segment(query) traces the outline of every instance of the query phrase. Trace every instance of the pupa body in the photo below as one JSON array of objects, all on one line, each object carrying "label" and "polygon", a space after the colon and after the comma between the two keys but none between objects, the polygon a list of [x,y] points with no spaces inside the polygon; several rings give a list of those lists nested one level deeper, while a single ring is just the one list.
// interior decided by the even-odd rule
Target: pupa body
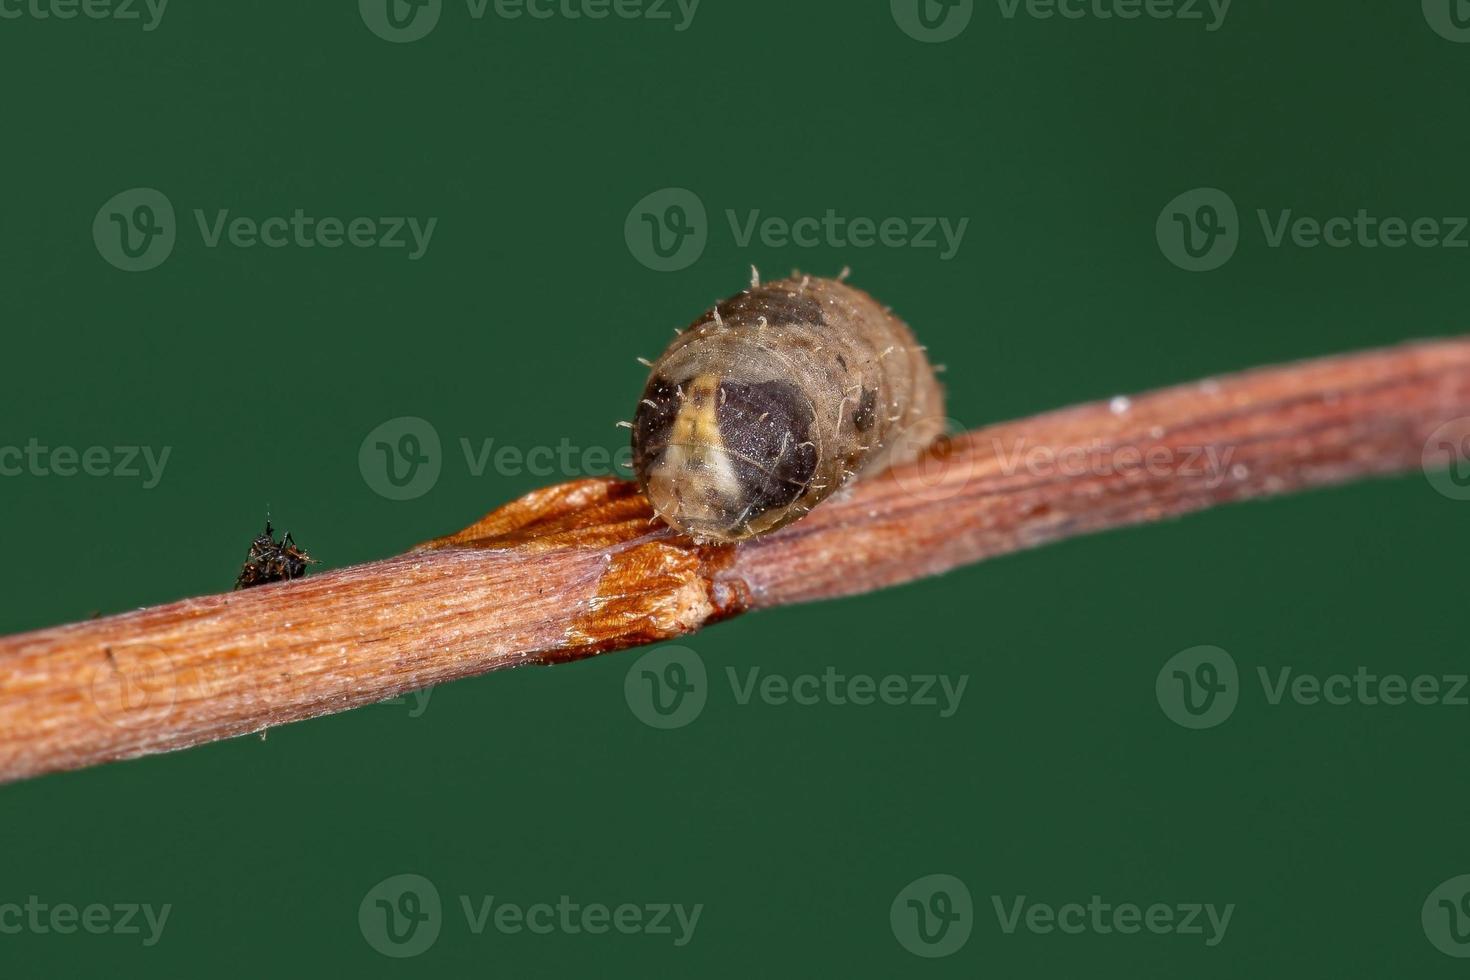
[{"label": "pupa body", "polygon": [[715,306],[679,336],[654,364],[633,421],[633,463],[637,479],[660,518],[699,541],[728,542],[771,531],[796,519],[864,473],[873,473],[917,456],[944,431],[943,394],[925,354],[906,325],[866,293],[837,280],[798,276],[753,286]]}]

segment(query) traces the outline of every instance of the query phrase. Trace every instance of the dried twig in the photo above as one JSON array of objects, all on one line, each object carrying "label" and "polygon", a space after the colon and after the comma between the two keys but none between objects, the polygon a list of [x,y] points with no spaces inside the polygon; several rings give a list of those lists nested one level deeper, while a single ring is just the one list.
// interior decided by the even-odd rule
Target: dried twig
[{"label": "dried twig", "polygon": [[106,618],[0,639],[0,780],[186,747],[377,701],[426,686],[509,666],[559,662],[674,637],[745,610],[869,591],[1015,550],[1107,528],[1168,518],[1212,505],[1415,468],[1435,430],[1458,446],[1470,431],[1470,338],[1300,363],[1059,411],[958,436],[919,462],[867,481],[781,532],[731,548],[700,547],[653,522],[647,503],[630,484],[612,479],[581,480],[540,490],[499,509],[468,529],[395,558],[250,590],[191,599]]}]

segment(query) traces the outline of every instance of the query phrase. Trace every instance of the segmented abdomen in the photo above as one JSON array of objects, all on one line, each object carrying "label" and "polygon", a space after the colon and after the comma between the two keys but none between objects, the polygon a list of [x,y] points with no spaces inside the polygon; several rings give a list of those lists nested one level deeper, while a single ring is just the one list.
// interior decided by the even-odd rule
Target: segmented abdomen
[{"label": "segmented abdomen", "polygon": [[653,366],[632,426],[635,475],[660,517],[699,540],[732,541],[769,531],[795,520],[861,474],[913,458],[944,431],[943,394],[923,351],[906,325],[866,293],[833,279],[795,277],[755,286],[716,305],[675,340]]}]

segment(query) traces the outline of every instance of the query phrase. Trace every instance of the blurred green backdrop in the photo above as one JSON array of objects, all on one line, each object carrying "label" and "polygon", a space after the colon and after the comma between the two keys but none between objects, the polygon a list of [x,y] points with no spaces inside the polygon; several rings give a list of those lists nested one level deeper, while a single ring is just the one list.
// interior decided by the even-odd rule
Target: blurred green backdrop
[{"label": "blurred green backdrop", "polygon": [[[0,307],[7,361],[0,445],[169,449],[161,475],[61,476],[29,464],[0,479],[1,632],[18,631],[227,588],[267,511],[330,569],[396,553],[540,484],[598,468],[587,447],[617,448],[644,374],[635,361],[749,274],[840,270],[902,313],[948,370],[951,415],[966,426],[1239,368],[1462,330],[1468,251],[1451,247],[1271,247],[1256,215],[1466,216],[1464,92],[1470,53],[1450,3],[1229,5],[1089,0],[1077,19],[1003,2],[703,3],[560,0],[546,19],[507,4],[169,3],[164,9],[0,0],[0,79],[5,91]],[[1449,674],[1466,671],[1460,548],[1470,510],[1413,475],[1075,541],[865,597],[750,616],[688,639],[708,675],[705,709],[683,728],[643,724],[623,693],[638,650],[559,668],[509,672],[227,743],[0,788],[0,975],[891,976],[1447,976],[1462,969],[1420,917],[1437,886],[1470,870],[1466,776],[1449,765],[1470,706],[1269,703],[1256,672]],[[968,686],[951,716],[921,705],[742,703],[729,680],[763,674],[941,675]],[[210,246],[196,219],[292,217],[436,221],[426,248]],[[995,906],[1060,905],[1234,905],[1224,937],[1201,934],[1006,930]],[[1227,650],[1240,670],[1239,706],[1222,725],[1187,731],[1161,711],[1154,680],[1175,653],[1207,643]],[[820,240],[810,247],[736,234],[754,213],[791,222],[831,211],[845,219],[969,219],[956,248]],[[1178,269],[1154,231],[1167,202],[1200,187],[1220,188],[1240,211],[1233,257],[1207,273]],[[563,899],[580,906],[703,906],[693,932],[502,929],[493,910]],[[389,499],[358,458],[366,434],[400,417],[424,418],[441,441],[438,479],[411,500]],[[685,188],[705,210],[703,251],[660,260],[638,239],[638,206],[673,224],[666,188]],[[913,939],[909,884],[939,873],[964,883],[974,914],[948,923],[944,949]],[[469,464],[489,439],[495,447],[575,446],[573,472]],[[64,933],[5,904],[109,908],[106,930]],[[176,212],[170,253],[159,207],[139,212],[132,188],[156,188]],[[160,932],[139,913],[127,932],[117,906],[170,907]],[[418,874],[409,902],[389,878]],[[120,222],[142,260],[121,254]]]}]

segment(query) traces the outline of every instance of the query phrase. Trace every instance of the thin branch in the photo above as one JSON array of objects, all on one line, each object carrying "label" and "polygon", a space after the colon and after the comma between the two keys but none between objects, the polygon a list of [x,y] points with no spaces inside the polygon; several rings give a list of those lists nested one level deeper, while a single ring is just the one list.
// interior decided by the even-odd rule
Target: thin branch
[{"label": "thin branch", "polygon": [[1073,408],[958,435],[918,462],[865,481],[784,530],[734,547],[701,547],[654,522],[646,502],[630,483],[600,478],[544,488],[501,508],[466,530],[390,559],[260,588],[190,599],[97,620],[0,638],[0,779],[7,780],[191,746],[378,701],[420,688],[504,667],[560,662],[675,637],[743,611],[870,591],[1016,550],[1113,527],[1166,519],[1214,505],[1417,468],[1432,432],[1459,445],[1470,433],[1470,337],[1299,363]]}]

